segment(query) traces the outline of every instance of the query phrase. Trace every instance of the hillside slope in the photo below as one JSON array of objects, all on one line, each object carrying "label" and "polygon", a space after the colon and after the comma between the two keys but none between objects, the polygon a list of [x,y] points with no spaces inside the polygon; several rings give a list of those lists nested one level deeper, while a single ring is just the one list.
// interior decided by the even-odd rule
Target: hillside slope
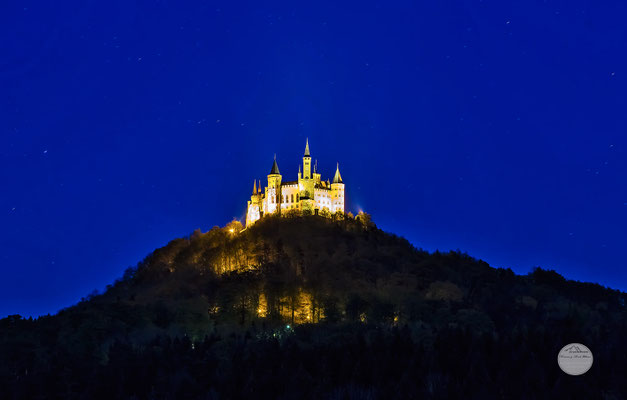
[{"label": "hillside slope", "polygon": [[[540,269],[521,277],[506,269],[495,269],[460,252],[430,254],[416,249],[404,239],[379,230],[368,219],[332,221],[323,218],[294,216],[287,218],[268,217],[243,232],[238,222],[176,240],[157,250],[100,294],[95,294],[56,315],[29,321],[13,315],[0,321],[0,398],[21,398],[53,395],[65,398],[248,398],[252,396],[295,398],[382,398],[399,397],[452,398],[586,398],[620,398],[627,395],[627,388],[621,379],[627,372],[627,354],[621,341],[627,336],[626,294],[597,285],[568,281],[555,272]],[[583,377],[569,377],[560,371],[555,360],[560,347],[571,342],[585,343],[594,352],[595,366]]]}]

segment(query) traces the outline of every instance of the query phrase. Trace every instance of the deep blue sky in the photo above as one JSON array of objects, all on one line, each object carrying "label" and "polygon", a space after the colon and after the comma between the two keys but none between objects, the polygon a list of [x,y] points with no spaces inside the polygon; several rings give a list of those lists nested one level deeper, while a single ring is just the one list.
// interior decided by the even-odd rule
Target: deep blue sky
[{"label": "deep blue sky", "polygon": [[295,179],[307,136],[324,178],[330,178],[339,160],[351,211],[369,211],[382,229],[402,235],[418,246],[429,250],[459,249],[499,267],[509,267],[521,274],[536,266],[555,269],[567,277],[627,290],[627,44],[626,5],[619,1],[489,1],[344,3],[288,2],[284,4],[148,1],[69,2],[7,1],[0,16],[0,317],[9,314],[35,315],[53,313],[112,281],[154,249],[199,227],[204,231],[243,216],[254,178],[266,178],[275,152],[284,179]]}]

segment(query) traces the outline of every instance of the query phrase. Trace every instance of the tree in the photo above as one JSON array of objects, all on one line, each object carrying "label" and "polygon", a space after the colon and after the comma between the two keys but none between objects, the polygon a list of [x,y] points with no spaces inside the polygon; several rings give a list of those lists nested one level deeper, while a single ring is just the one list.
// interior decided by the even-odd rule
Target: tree
[{"label": "tree", "polygon": [[325,218],[331,218],[331,214],[328,208],[326,207],[325,207],[320,211],[319,215]]},{"label": "tree", "polygon": [[290,209],[286,211],[282,214],[282,215],[287,218],[296,218],[302,216],[302,212],[298,209]]},{"label": "tree", "polygon": [[425,296],[427,299],[434,300],[461,301],[463,297],[463,292],[458,286],[451,282],[447,281],[437,281],[430,284]]},{"label": "tree", "polygon": [[227,232],[231,234],[236,234],[240,233],[243,229],[244,228],[241,222],[236,219],[234,219],[226,225],[224,229]]},{"label": "tree", "polygon": [[362,211],[361,210],[355,218],[363,227],[364,229],[368,229],[374,227],[374,223],[372,221],[371,215]]},{"label": "tree", "polygon": [[334,221],[341,221],[345,220],[346,216],[346,215],[343,211],[339,210],[332,214],[334,215],[332,216]]}]

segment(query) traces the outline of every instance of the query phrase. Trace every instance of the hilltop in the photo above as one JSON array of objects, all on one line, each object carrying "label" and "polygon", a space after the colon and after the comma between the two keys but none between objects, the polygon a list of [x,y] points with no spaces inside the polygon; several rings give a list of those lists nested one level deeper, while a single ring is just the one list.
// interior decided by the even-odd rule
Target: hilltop
[{"label": "hilltop", "polygon": [[[431,253],[415,248],[405,239],[379,230],[367,215],[330,219],[293,213],[285,217],[265,217],[244,231],[238,222],[174,240],[150,255],[100,294],[94,294],[55,315],[34,320],[13,316],[0,320],[0,398],[52,397],[75,398],[251,398],[376,398],[405,397],[444,398],[575,398],[619,398],[626,395],[627,354],[618,351],[627,332],[626,294],[595,284],[569,281],[555,272],[538,268],[524,277],[506,269],[496,269],[461,252]],[[583,377],[568,377],[557,368],[556,357],[560,348],[571,342],[584,343],[593,351],[596,365]]]}]

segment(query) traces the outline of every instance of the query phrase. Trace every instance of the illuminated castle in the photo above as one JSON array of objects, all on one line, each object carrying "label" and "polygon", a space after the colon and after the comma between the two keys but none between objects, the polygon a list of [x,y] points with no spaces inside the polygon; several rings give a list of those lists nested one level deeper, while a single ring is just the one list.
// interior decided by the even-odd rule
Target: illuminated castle
[{"label": "illuminated castle", "polygon": [[298,179],[294,181],[283,182],[275,157],[271,170],[267,177],[267,185],[262,193],[261,180],[258,186],[255,180],[251,197],[248,203],[246,222],[247,227],[265,215],[277,212],[281,213],[296,210],[305,214],[328,216],[338,211],[344,212],[345,198],[345,187],[340,174],[338,165],[332,182],[321,180],[321,174],[317,173],[315,163],[312,170],[312,166],[309,145],[307,139],[303,161],[302,173],[299,165]]}]

